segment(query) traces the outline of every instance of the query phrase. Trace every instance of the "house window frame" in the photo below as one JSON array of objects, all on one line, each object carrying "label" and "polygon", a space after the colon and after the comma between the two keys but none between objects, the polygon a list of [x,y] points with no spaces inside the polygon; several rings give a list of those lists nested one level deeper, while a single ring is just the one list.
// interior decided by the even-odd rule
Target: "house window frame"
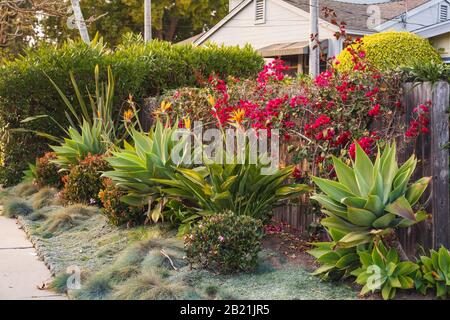
[{"label": "house window frame", "polygon": [[[255,21],[255,25],[264,24],[266,23],[266,0],[254,0],[254,7]],[[262,3],[263,9],[262,18],[258,19],[258,14],[257,12],[259,3]]]},{"label": "house window frame", "polygon": [[[448,20],[449,20],[449,9],[450,9],[448,4],[446,3],[441,3],[439,4],[438,17],[438,22],[444,22]],[[446,18],[444,21],[442,18],[442,8],[444,8],[445,6],[446,14]]]}]

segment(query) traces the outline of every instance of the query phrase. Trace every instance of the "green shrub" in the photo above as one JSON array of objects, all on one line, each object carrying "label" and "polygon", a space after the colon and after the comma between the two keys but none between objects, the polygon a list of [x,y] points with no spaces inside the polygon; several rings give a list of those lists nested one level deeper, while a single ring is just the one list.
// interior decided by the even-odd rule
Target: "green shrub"
[{"label": "green shrub", "polygon": [[438,53],[426,39],[412,33],[391,31],[367,35],[362,38],[360,43],[356,43],[350,47],[354,50],[353,54],[348,50],[343,50],[336,59],[340,62],[337,66],[339,71],[351,71],[356,63],[353,60],[353,55],[357,56],[361,53],[365,53],[366,58],[372,65],[381,70],[397,69],[398,67],[410,65],[416,61],[420,61],[420,63],[427,63],[431,61],[440,62],[441,59]]},{"label": "green shrub", "polygon": [[338,181],[324,179],[313,177],[313,181],[325,193],[316,195],[311,198],[318,201],[322,207],[322,211],[327,217],[321,220],[321,224],[329,230],[334,229],[346,234],[336,243],[337,247],[354,247],[361,244],[371,243],[375,237],[381,237],[393,233],[397,227],[409,227],[425,219],[428,215],[422,210],[414,212],[413,207],[417,204],[432,178],[423,178],[412,184],[409,181],[415,170],[418,161],[414,155],[399,168],[396,158],[396,144],[387,145],[383,152],[379,151],[374,164],[360,145],[356,142],[356,159],[353,164],[353,168],[349,167],[340,160],[333,157],[334,168],[337,175]]},{"label": "green shrub", "polygon": [[432,250],[430,252],[430,256],[421,256],[419,261],[420,271],[416,273],[415,281],[416,289],[425,295],[429,289],[435,289],[436,295],[439,298],[446,299],[450,293],[450,256],[449,252],[445,247],[441,247],[438,251]]},{"label": "green shrub", "polygon": [[33,212],[33,210],[29,204],[25,201],[20,199],[16,199],[12,198],[14,199],[9,199],[4,202],[3,209],[3,215],[10,218],[16,218],[20,216],[27,216]]},{"label": "green shrub", "polygon": [[[105,80],[107,66],[111,66],[117,79],[117,86],[114,96],[114,114],[120,114],[124,99],[131,93],[140,105],[142,99],[168,89],[173,89],[183,86],[196,86],[200,78],[207,79],[211,72],[244,78],[256,75],[263,65],[263,58],[249,47],[239,49],[235,47],[199,47],[172,45],[166,42],[155,41],[145,44],[141,40],[132,42],[129,38],[124,44],[113,51],[104,50],[103,43],[95,41],[89,46],[80,41],[74,42],[70,41],[57,47],[49,44],[42,44],[36,49],[30,49],[21,57],[12,61],[7,61],[0,66],[0,125],[2,136],[0,151],[2,165],[0,172],[0,182],[5,185],[14,185],[19,181],[28,163],[32,162],[40,155],[49,150],[47,140],[31,133],[11,132],[10,129],[19,128],[42,131],[57,136],[62,134],[58,124],[67,127],[68,123],[64,113],[60,95],[55,89],[49,79],[53,80],[72,103],[77,100],[69,75],[71,70],[86,99],[85,87],[91,92],[95,92],[95,81],[92,77],[92,71],[98,65],[101,71],[100,80]],[[45,114],[54,116],[56,123],[47,118],[28,123],[20,123],[26,118]],[[81,114],[80,105],[76,110]]]},{"label": "green shrub", "polygon": [[120,200],[124,196],[128,193],[122,191],[116,186],[114,184],[111,179],[103,179],[103,189],[100,191],[99,196],[102,206],[102,212],[108,219],[111,224],[118,226],[126,224],[129,226],[134,226],[143,223],[146,217],[146,211],[145,207],[134,207],[126,204]]},{"label": "green shrub", "polygon": [[72,167],[69,174],[66,179],[62,197],[69,203],[100,204],[99,193],[103,186],[101,177],[102,173],[110,169],[108,164],[102,155],[92,155],[88,154],[84,160],[80,161],[78,165]]},{"label": "green shrub", "polygon": [[258,261],[258,254],[261,248],[262,230],[262,225],[261,221],[248,216],[242,216],[227,212],[228,213],[214,215],[205,218],[196,225],[191,234],[185,236],[185,241],[187,252],[187,259],[191,264],[196,265],[215,271],[222,273],[229,273],[241,271],[248,271],[256,268]]},{"label": "green shrub", "polygon": [[363,250],[358,252],[362,266],[351,273],[356,277],[356,282],[363,286],[361,292],[362,296],[370,291],[375,292],[380,290],[384,300],[389,300],[394,298],[398,289],[414,289],[414,274],[419,268],[418,264],[408,261],[401,262],[397,253],[393,248],[387,249],[381,241],[374,245],[372,251]]},{"label": "green shrub", "polygon": [[35,181],[39,187],[43,187],[47,186],[52,187],[59,189],[63,187],[62,179],[63,175],[59,171],[60,168],[52,161],[57,159],[57,155],[53,152],[48,152],[42,157],[37,159],[35,169]]}]

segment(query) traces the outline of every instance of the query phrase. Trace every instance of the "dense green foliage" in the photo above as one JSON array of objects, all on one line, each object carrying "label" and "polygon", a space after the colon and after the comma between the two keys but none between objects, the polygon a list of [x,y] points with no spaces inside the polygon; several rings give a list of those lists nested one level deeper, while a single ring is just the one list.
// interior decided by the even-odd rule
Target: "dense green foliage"
[{"label": "dense green foliage", "polygon": [[257,266],[258,260],[258,253],[261,249],[260,241],[262,237],[262,225],[261,221],[248,216],[236,215],[230,212],[222,214],[216,214],[203,219],[193,230],[191,234],[185,236],[185,242],[187,250],[187,259],[191,264],[198,265],[211,270],[222,273],[228,273],[252,270]]},{"label": "dense green foliage", "polygon": [[103,189],[100,191],[99,196],[102,207],[102,212],[108,219],[111,224],[118,226],[124,225],[131,226],[140,224],[145,220],[146,214],[145,206],[139,207],[135,207],[128,205],[121,201],[121,198],[127,194],[127,193],[121,190],[109,179],[103,179]]},{"label": "dense green foliage", "polygon": [[421,256],[418,262],[421,271],[417,273],[415,281],[417,290],[425,294],[427,293],[428,289],[435,289],[437,298],[441,298],[446,299],[450,293],[450,255],[448,251],[445,247],[441,247],[438,251],[432,250],[430,252],[430,256]]},{"label": "dense green foliage", "polygon": [[63,192],[63,197],[66,202],[73,203],[96,204],[100,203],[99,193],[103,186],[101,177],[102,173],[110,169],[108,163],[104,160],[103,156],[96,155],[87,155],[85,159],[80,161],[78,164],[72,167],[69,174],[65,179],[65,186]]},{"label": "dense green foliage", "polygon": [[396,296],[397,289],[410,289],[414,288],[414,274],[419,268],[417,264],[409,261],[400,261],[398,254],[393,248],[387,249],[381,241],[374,245],[373,251],[359,251],[358,254],[360,258],[361,267],[351,273],[356,277],[356,282],[363,286],[360,294],[365,294],[369,292],[381,291],[382,297],[386,300],[392,299]]},{"label": "dense green foliage", "polygon": [[[28,164],[48,151],[48,140],[28,132],[12,132],[11,129],[20,128],[45,132],[60,137],[63,133],[59,125],[68,128],[64,104],[59,93],[51,83],[50,78],[73,105],[77,102],[76,94],[68,73],[72,72],[81,93],[86,97],[86,88],[91,93],[95,92],[95,80],[92,76],[92,72],[98,64],[100,71],[100,81],[106,81],[106,66],[111,66],[115,76],[117,85],[114,94],[114,115],[123,114],[123,102],[131,93],[137,103],[141,104],[144,97],[150,96],[168,89],[174,89],[180,86],[197,86],[199,79],[205,79],[213,72],[223,75],[231,75],[243,78],[254,76],[264,63],[262,59],[252,48],[220,47],[215,46],[196,48],[157,41],[146,44],[138,37],[129,37],[115,51],[105,50],[103,43],[96,40],[89,46],[80,42],[67,42],[57,47],[43,44],[39,48],[28,50],[24,56],[12,61],[8,61],[0,66],[0,118],[1,136],[0,153],[1,159],[0,182],[6,185],[13,185],[19,181]],[[55,121],[45,118],[25,123],[20,123],[27,118],[41,115],[51,115]],[[80,106],[76,105],[76,111],[81,114]]]},{"label": "dense green foliage", "polygon": [[438,62],[442,61],[437,51],[431,45],[428,40],[409,32],[401,32],[391,31],[389,32],[384,32],[367,35],[361,38],[361,41],[351,45],[351,50],[344,50],[338,55],[337,59],[339,63],[336,68],[340,71],[351,71],[355,64],[353,60],[353,55],[364,55],[370,63],[376,68],[380,70],[392,70],[402,66],[408,66],[417,61],[420,63]]},{"label": "dense green foliage", "polygon": [[42,157],[37,159],[35,169],[35,177],[34,182],[38,184],[38,186],[43,187],[47,186],[52,187],[59,189],[63,187],[62,174],[58,172],[60,168],[53,162],[57,158],[55,153],[49,152]]},{"label": "dense green foliage", "polygon": [[374,164],[358,143],[356,146],[356,159],[351,168],[338,159],[333,157],[334,166],[339,182],[313,177],[313,181],[325,194],[316,195],[312,198],[319,202],[323,208],[322,212],[327,216],[320,223],[329,230],[335,229],[346,234],[336,243],[342,247],[354,247],[358,245],[372,242],[374,237],[391,234],[396,227],[408,227],[425,219],[427,215],[424,211],[414,212],[413,207],[418,201],[430,182],[431,178],[424,178],[410,185],[409,181],[416,168],[417,160],[414,155],[399,168],[396,158],[396,144],[387,145],[383,152],[379,151]]}]

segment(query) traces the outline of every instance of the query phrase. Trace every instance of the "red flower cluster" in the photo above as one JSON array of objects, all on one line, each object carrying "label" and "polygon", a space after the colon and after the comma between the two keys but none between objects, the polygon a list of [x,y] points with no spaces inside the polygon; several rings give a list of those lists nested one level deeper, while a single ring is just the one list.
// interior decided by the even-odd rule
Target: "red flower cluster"
[{"label": "red flower cluster", "polygon": [[[371,137],[362,137],[358,142],[358,143],[365,152],[366,154],[370,156],[375,145],[375,139]],[[349,149],[349,153],[352,159],[355,159],[356,154],[356,147],[355,143],[352,143]]]},{"label": "red flower cluster", "polygon": [[417,107],[413,109],[413,120],[411,120],[409,129],[406,131],[405,136],[409,138],[414,138],[418,137],[421,133],[423,134],[427,134],[429,133],[430,115],[429,116],[431,105],[432,107],[432,102],[427,100],[426,104],[422,104]]}]

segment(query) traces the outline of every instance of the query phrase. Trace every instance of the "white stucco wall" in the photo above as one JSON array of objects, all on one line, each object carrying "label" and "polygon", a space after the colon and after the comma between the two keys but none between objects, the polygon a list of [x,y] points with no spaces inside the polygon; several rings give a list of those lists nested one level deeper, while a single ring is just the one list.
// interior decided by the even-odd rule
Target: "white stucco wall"
[{"label": "white stucco wall", "polygon": [[[248,5],[241,11],[206,40],[215,43],[229,45],[240,45],[251,44],[256,50],[273,44],[282,43],[304,41],[308,41],[310,36],[308,14],[283,2],[275,0],[266,0],[266,20],[264,24],[255,24],[255,8],[253,2]],[[334,39],[334,33],[333,26],[323,25],[319,29],[320,39]],[[331,47],[338,47],[335,42]]]}]

